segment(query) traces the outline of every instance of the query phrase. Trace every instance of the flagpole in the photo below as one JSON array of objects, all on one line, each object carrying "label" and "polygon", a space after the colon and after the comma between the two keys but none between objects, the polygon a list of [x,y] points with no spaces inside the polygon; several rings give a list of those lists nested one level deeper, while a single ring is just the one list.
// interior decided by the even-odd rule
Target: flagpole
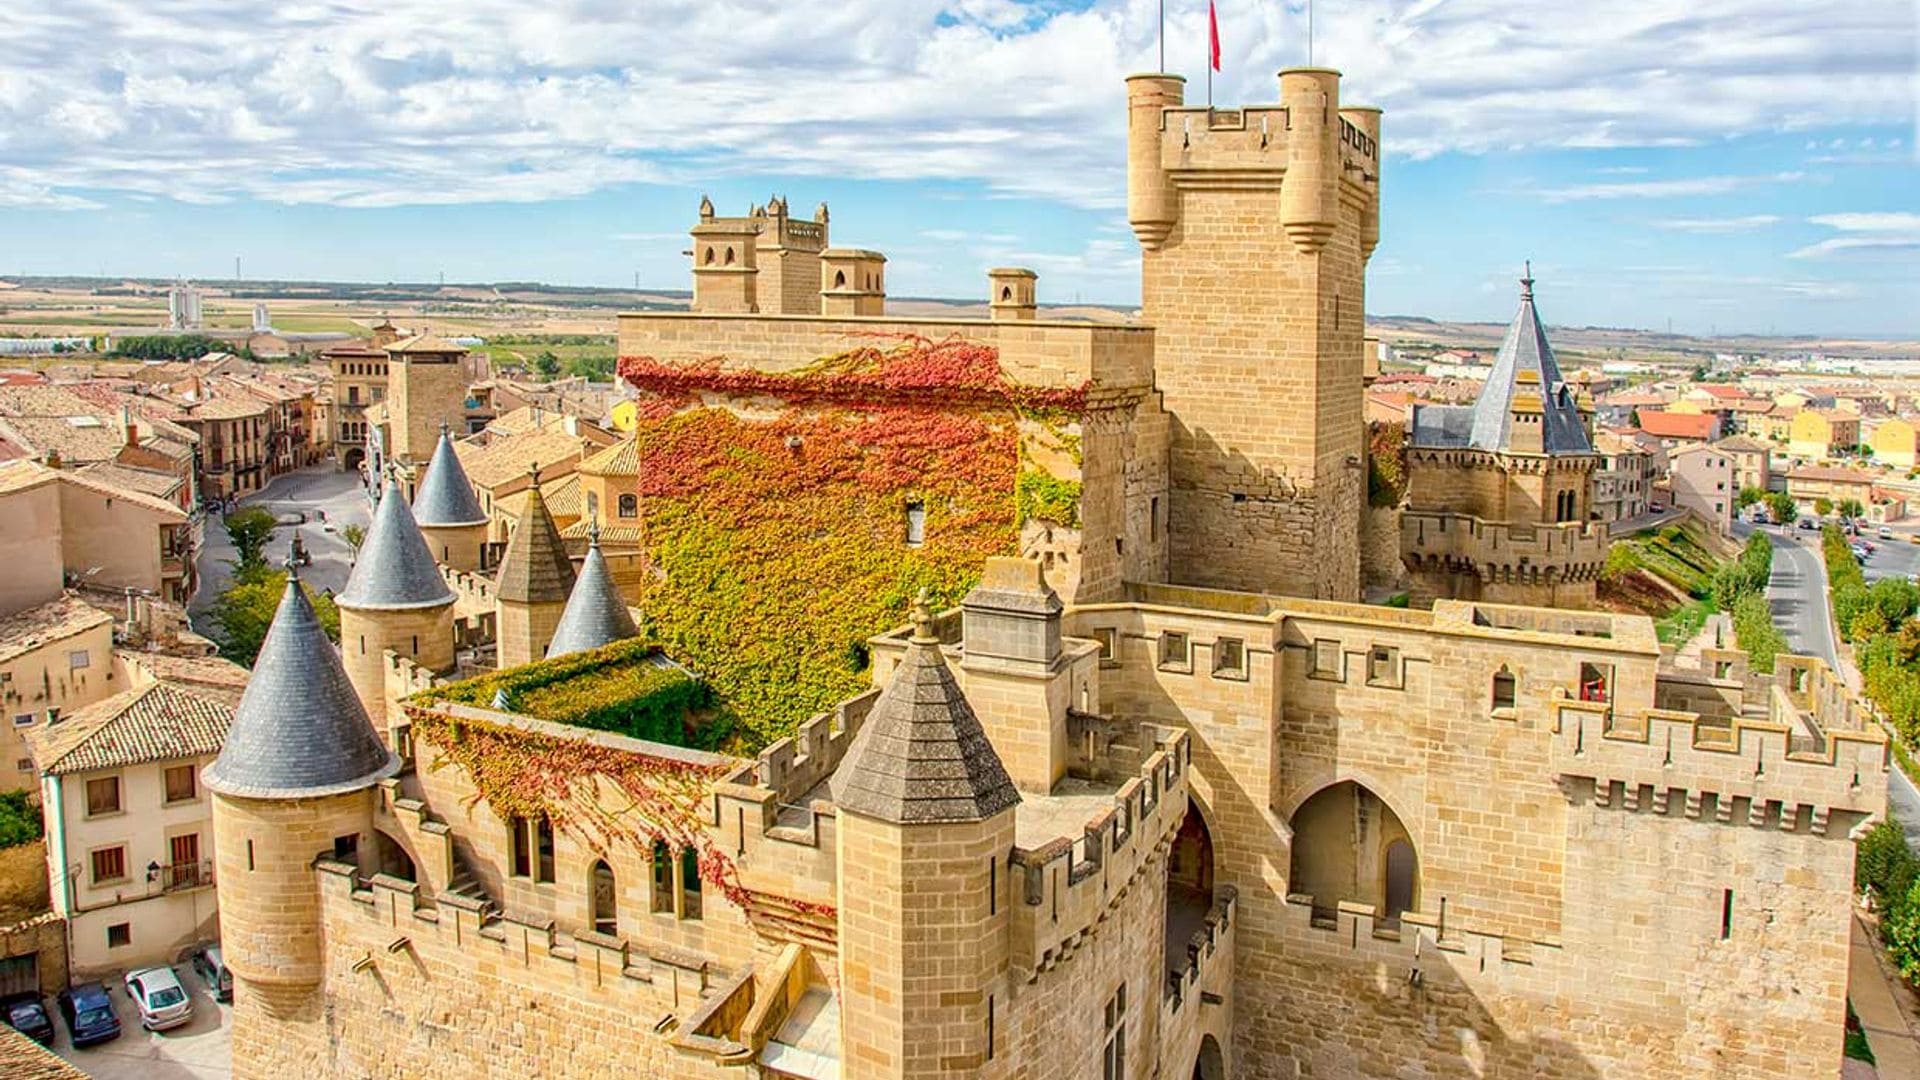
[{"label": "flagpole", "polygon": [[1306,0],[1308,31],[1308,67],[1314,66],[1314,35],[1313,0]]},{"label": "flagpole", "polygon": [[1159,65],[1158,70],[1162,73],[1166,73],[1165,50],[1165,0],[1160,0],[1159,9]]}]

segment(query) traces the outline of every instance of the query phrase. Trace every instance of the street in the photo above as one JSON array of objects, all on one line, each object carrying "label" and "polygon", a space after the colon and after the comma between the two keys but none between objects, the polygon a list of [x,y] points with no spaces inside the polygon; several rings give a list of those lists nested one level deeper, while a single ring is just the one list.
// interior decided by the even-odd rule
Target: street
[{"label": "street", "polygon": [[[325,465],[276,477],[264,489],[240,500],[241,508],[262,507],[276,514],[283,522],[267,545],[266,559],[277,567],[285,561],[296,527],[313,563],[300,571],[313,589],[337,592],[345,586],[350,569],[349,549],[337,531],[348,522],[368,526],[371,514],[356,474]],[[232,565],[238,559],[219,515],[210,516],[206,523],[204,544],[197,558],[200,584],[188,608],[199,633],[209,632],[200,619],[230,582]],[[306,525],[294,525],[301,513],[306,515]],[[317,519],[316,510],[325,511],[325,523]]]}]

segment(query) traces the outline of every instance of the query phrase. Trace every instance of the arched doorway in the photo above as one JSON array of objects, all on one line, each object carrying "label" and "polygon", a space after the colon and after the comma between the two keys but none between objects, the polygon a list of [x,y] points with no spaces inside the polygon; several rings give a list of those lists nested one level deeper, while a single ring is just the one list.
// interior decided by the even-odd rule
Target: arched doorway
[{"label": "arched doorway", "polygon": [[375,842],[376,872],[408,882],[417,882],[415,866],[411,857],[399,843],[383,831],[375,830],[374,836]]},{"label": "arched doorway", "polygon": [[1341,900],[1372,905],[1384,920],[1396,920],[1402,912],[1417,909],[1419,888],[1417,855],[1410,832],[1389,806],[1363,785],[1344,780],[1324,788],[1300,805],[1291,818],[1293,832],[1288,891],[1313,896],[1315,918],[1332,919]]},{"label": "arched doorway", "polygon": [[343,471],[351,472],[356,471],[360,468],[365,459],[365,451],[357,447],[346,450],[342,459],[342,465]]},{"label": "arched doorway", "polygon": [[1212,1034],[1203,1037],[1192,1074],[1193,1080],[1225,1080],[1226,1074],[1223,1054],[1219,1044]]},{"label": "arched doorway", "polygon": [[1190,802],[1168,856],[1165,944],[1166,965],[1170,973],[1184,970],[1188,962],[1188,947],[1194,935],[1204,927],[1206,917],[1213,903],[1214,885],[1214,853],[1209,831],[1197,806]]},{"label": "arched doorway", "polygon": [[617,937],[618,929],[616,881],[613,872],[607,862],[603,859],[595,862],[590,873],[592,917],[595,933]]}]

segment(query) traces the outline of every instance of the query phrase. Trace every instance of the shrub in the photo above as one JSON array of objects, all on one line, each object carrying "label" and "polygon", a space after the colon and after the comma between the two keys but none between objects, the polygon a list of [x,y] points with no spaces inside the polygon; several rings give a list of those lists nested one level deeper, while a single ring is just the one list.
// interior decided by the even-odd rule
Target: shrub
[{"label": "shrub", "polygon": [[1871,895],[1884,907],[1889,897],[1905,897],[1920,874],[1920,857],[1916,857],[1908,846],[1903,830],[1894,821],[1882,819],[1856,845],[1855,888]]},{"label": "shrub", "polygon": [[10,848],[38,840],[43,836],[44,828],[40,808],[32,803],[30,793],[25,790],[0,791],[0,848]]},{"label": "shrub", "polygon": [[537,662],[432,688],[408,699],[413,704],[452,702],[490,708],[503,693],[512,712],[543,720],[616,733],[677,746],[689,745],[689,720],[714,702],[708,686],[679,668],[655,663],[659,648],[642,639],[631,639],[603,647]]}]

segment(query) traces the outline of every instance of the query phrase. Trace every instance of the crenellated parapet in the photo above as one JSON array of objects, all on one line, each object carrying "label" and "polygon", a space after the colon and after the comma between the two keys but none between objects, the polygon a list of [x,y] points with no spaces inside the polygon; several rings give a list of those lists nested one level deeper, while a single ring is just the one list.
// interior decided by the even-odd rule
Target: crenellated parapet
[{"label": "crenellated parapet", "polygon": [[1474,572],[1486,583],[1594,581],[1603,569],[1611,542],[1605,524],[1589,522],[1542,524],[1517,524],[1449,513],[1404,511],[1401,516],[1401,549],[1408,568],[1417,572]]},{"label": "crenellated parapet", "polygon": [[[1694,713],[1655,709],[1630,714],[1614,712],[1606,703],[1559,699],[1549,704],[1551,726],[1550,767],[1560,778],[1590,781],[1595,805],[1668,814],[1677,803],[1685,816],[1825,835],[1833,812],[1867,815],[1883,812],[1886,798],[1888,743],[1879,730],[1819,730],[1801,716],[1776,714],[1768,719],[1708,719]],[[1570,798],[1585,787],[1568,788]]]},{"label": "crenellated parapet", "polygon": [[1010,961],[1017,975],[1030,982],[1070,959],[1088,935],[1096,932],[1111,907],[1132,887],[1162,888],[1163,881],[1150,869],[1164,865],[1166,853],[1188,810],[1188,787],[1192,753],[1191,737],[1184,731],[1163,729],[1157,747],[1142,763],[1139,774],[1120,785],[1105,808],[1091,815],[1077,835],[1062,834],[1034,847],[1016,845],[1010,859],[1017,899],[1013,913]]}]

